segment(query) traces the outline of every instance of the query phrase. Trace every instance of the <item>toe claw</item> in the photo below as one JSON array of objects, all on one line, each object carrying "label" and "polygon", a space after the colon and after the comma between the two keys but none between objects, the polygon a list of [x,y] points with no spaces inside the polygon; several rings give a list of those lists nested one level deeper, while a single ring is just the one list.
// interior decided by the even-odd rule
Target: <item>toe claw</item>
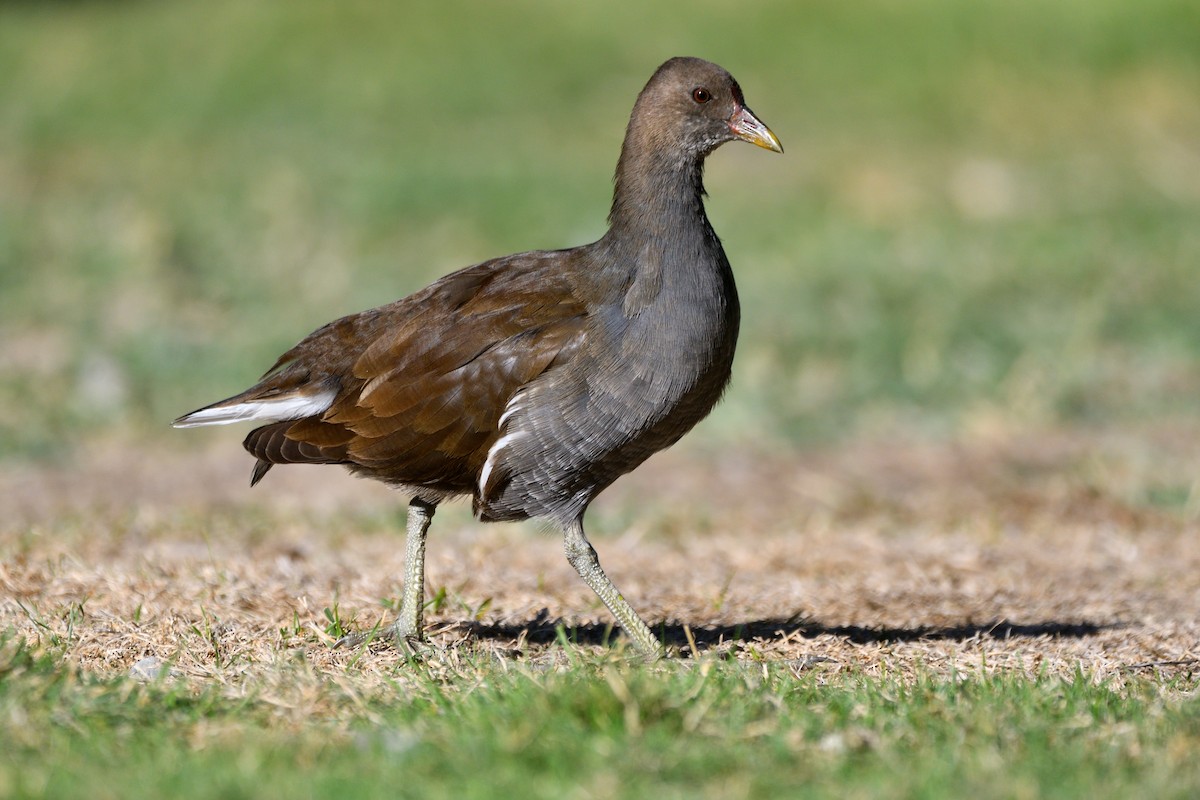
[{"label": "toe claw", "polygon": [[339,649],[344,647],[349,648],[354,648],[360,645],[366,639],[361,633],[351,633],[345,635],[340,638],[333,644],[332,649]]}]

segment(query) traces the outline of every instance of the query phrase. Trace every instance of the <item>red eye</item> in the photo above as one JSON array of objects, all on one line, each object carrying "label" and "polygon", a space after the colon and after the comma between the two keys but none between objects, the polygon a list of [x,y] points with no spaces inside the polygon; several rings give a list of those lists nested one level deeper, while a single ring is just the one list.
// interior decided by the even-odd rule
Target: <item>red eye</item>
[{"label": "red eye", "polygon": [[710,92],[706,89],[702,87],[698,87],[692,90],[692,97],[695,102],[699,104],[703,104],[709,102],[712,98]]}]

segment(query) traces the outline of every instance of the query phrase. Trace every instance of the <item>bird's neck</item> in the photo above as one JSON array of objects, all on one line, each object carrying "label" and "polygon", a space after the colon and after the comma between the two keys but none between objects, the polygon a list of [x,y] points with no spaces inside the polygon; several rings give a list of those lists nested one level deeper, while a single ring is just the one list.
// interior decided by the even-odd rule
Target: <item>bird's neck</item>
[{"label": "bird's neck", "polygon": [[648,142],[638,142],[637,131],[631,131],[626,138],[618,164],[614,181],[614,197],[609,217],[610,235],[643,242],[660,241],[704,233],[709,227],[703,204],[704,190],[702,180],[703,160],[692,156],[685,157],[672,148],[655,148]]},{"label": "bird's neck", "polygon": [[701,323],[704,337],[712,331],[704,326],[717,320],[718,327],[736,331],[736,291],[726,257],[704,211],[701,158],[684,158],[670,148],[631,147],[628,135],[617,168],[609,231],[596,245],[604,255],[595,279],[620,288],[624,316],[635,318],[654,305],[671,304],[680,298],[692,306],[702,306],[712,313],[693,314],[688,320]]}]

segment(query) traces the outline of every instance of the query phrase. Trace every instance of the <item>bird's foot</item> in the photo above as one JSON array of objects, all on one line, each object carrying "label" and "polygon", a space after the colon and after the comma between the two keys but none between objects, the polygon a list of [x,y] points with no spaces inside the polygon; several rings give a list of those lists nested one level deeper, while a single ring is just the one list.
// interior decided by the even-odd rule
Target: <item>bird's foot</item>
[{"label": "bird's foot", "polygon": [[420,631],[398,621],[385,628],[376,627],[364,632],[348,633],[342,637],[333,645],[333,649],[355,649],[376,640],[391,642],[405,657],[421,660],[434,649],[424,640]]}]

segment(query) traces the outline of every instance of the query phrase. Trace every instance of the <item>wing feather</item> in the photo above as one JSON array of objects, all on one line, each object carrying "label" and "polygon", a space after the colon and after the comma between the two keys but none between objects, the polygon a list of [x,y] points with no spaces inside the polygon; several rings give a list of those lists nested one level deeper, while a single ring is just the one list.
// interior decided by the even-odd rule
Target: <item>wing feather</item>
[{"label": "wing feather", "polygon": [[[259,384],[244,394],[307,391],[312,384],[338,387],[333,401],[321,415],[263,426],[246,437],[245,448],[267,463],[341,463],[396,484],[426,487],[452,493],[471,491],[491,445],[499,435],[499,419],[510,399],[524,386],[569,357],[583,340],[588,308],[574,296],[567,279],[546,280],[544,271],[534,271],[546,253],[527,253],[481,264],[452,274],[409,297],[383,307],[342,318],[319,329],[282,356]],[[570,259],[570,250],[553,254]]]}]

